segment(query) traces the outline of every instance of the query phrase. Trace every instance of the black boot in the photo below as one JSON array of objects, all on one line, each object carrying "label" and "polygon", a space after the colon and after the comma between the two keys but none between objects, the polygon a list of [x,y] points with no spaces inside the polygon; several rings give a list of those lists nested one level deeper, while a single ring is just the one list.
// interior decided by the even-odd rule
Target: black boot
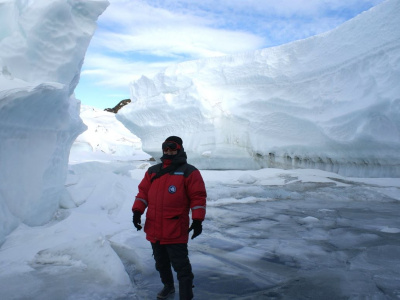
[{"label": "black boot", "polygon": [[192,280],[182,280],[180,281],[179,282],[179,299],[182,300],[189,300],[193,299],[193,294],[192,287],[193,289],[193,284]]},{"label": "black boot", "polygon": [[164,285],[163,289],[157,294],[157,298],[160,299],[164,299],[168,298],[168,296],[176,292],[175,291],[174,285]]}]

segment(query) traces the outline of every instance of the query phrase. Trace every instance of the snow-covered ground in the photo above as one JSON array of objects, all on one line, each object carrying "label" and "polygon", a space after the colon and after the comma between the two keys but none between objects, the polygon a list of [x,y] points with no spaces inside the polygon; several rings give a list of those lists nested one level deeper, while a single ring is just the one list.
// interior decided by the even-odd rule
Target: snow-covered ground
[{"label": "snow-covered ground", "polygon": [[[317,170],[285,170],[272,168],[246,171],[220,171],[202,170],[208,193],[206,218],[202,235],[188,243],[195,276],[195,299],[397,299],[400,295],[400,188],[400,180],[387,178],[352,178]],[[154,299],[161,284],[155,268],[150,245],[142,231],[136,231],[131,222],[131,206],[137,191],[137,186],[150,164],[149,156],[140,150],[140,143],[135,136],[122,130],[115,119],[115,115],[84,107],[81,113],[89,131],[79,136],[72,149],[66,186],[70,197],[65,197],[52,220],[47,225],[32,227],[21,225],[9,235],[0,249],[0,299]],[[101,140],[103,149],[124,149],[119,152],[92,151],[85,147],[77,147],[84,143],[93,145]],[[123,146],[127,140],[136,142],[138,147],[128,157]],[[115,141],[106,135],[112,131]]]}]

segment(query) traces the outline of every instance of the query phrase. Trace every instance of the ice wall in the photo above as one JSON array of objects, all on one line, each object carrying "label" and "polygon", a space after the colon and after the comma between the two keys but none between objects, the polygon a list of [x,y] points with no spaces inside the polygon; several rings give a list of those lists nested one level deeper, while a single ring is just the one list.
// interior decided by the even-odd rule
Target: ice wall
[{"label": "ice wall", "polygon": [[79,80],[80,72],[86,49],[95,30],[97,18],[108,5],[108,1],[90,0],[43,0],[23,1],[0,1],[0,244],[8,233],[22,222],[28,225],[37,225],[50,221],[57,209],[61,198],[67,196],[64,186],[67,169],[69,152],[74,139],[86,128],[79,116],[80,102],[72,95]]},{"label": "ice wall", "polygon": [[200,168],[217,169],[250,169],[264,167],[278,167],[289,168],[298,167],[317,168],[355,176],[400,176],[400,26],[400,0],[389,0],[345,23],[336,29],[327,33],[281,46],[253,52],[187,62],[172,66],[151,79],[143,77],[131,85],[131,104],[125,107],[117,116],[143,143],[143,150],[156,157],[160,156],[160,143],[169,135],[178,135],[182,137],[191,162]]}]

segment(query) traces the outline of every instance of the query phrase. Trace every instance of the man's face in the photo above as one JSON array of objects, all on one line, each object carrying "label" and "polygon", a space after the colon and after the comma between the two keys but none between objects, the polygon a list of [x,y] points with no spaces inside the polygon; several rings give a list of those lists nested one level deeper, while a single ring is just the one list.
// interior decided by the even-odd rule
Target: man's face
[{"label": "man's face", "polygon": [[168,148],[169,149],[165,149],[164,152],[163,150],[164,154],[171,155],[176,155],[178,151],[176,150],[172,150]]},{"label": "man's face", "polygon": [[177,154],[179,149],[180,149],[180,145],[173,141],[165,141],[162,145],[163,153],[167,155],[175,155]]}]

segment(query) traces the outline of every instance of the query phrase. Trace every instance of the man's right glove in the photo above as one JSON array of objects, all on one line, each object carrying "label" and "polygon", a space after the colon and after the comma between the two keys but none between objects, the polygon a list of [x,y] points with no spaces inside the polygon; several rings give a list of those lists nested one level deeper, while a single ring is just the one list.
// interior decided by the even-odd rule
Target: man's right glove
[{"label": "man's right glove", "polygon": [[141,213],[138,211],[134,211],[133,214],[133,223],[137,230],[138,231],[142,229],[141,222]]}]

